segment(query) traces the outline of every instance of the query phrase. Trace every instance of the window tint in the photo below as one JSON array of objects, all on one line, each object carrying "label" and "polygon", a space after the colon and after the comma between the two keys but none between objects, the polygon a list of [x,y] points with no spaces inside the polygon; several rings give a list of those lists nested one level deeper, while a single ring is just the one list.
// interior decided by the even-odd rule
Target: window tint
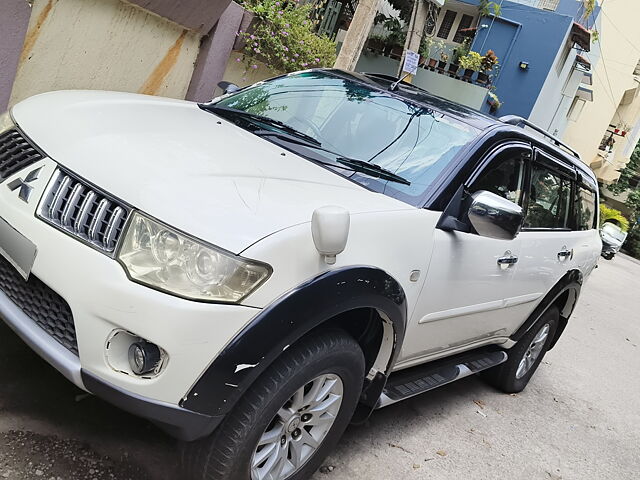
[{"label": "window tint", "polygon": [[581,231],[588,230],[595,228],[596,208],[597,208],[596,201],[596,197],[595,193],[581,186],[579,189],[577,207],[577,229]]},{"label": "window tint", "polygon": [[488,191],[520,205],[522,204],[525,170],[525,166],[523,155],[528,151],[513,148],[500,153],[496,157],[489,166],[474,183],[470,189],[472,193],[482,190]]},{"label": "window tint", "polygon": [[571,208],[571,181],[548,169],[535,164],[532,169],[529,203],[524,224],[524,228],[567,228],[569,224],[569,215]]}]

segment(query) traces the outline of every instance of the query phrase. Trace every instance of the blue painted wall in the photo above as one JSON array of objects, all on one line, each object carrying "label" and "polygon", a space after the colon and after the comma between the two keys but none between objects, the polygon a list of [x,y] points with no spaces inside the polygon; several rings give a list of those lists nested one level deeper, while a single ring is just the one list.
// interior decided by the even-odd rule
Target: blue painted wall
[{"label": "blue painted wall", "polygon": [[[504,0],[502,4],[501,16],[497,18],[482,18],[479,25],[488,25],[488,28],[479,28],[471,49],[484,54],[491,48],[499,58],[500,70],[493,82],[495,92],[504,104],[498,112],[499,116],[511,114],[528,117],[532,110],[549,73],[573,23],[573,17],[543,10]],[[525,71],[519,68],[520,61],[529,62],[529,69]],[[465,0],[465,3],[479,3],[474,0]],[[485,103],[483,110],[488,112],[489,106]]]},{"label": "blue painted wall", "polygon": [[[600,10],[599,6],[589,19],[583,19],[584,11],[581,0],[561,0],[555,12],[543,10],[526,5],[505,0],[501,4],[501,14],[499,18],[481,18],[479,25],[487,25],[487,28],[479,28],[471,49],[484,55],[491,48],[499,58],[500,70],[494,77],[495,92],[504,104],[498,112],[499,116],[511,114],[529,117],[544,85],[548,81],[562,83],[567,80],[549,75],[555,65],[558,54],[563,48],[574,20],[589,27],[593,26]],[[525,71],[519,68],[520,61],[529,62],[529,69]],[[461,0],[465,3],[477,5],[479,0]],[[482,110],[488,112],[490,105],[484,104]]]}]

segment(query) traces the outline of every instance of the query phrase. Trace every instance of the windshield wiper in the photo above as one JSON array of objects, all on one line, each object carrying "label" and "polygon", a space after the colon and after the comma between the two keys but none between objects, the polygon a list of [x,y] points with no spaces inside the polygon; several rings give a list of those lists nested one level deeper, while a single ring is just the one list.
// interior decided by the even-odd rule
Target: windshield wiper
[{"label": "windshield wiper", "polygon": [[257,136],[272,136],[284,139],[285,141],[309,148],[326,152],[336,157],[336,161],[339,165],[329,162],[325,162],[314,159],[309,159],[313,162],[328,166],[346,168],[352,171],[365,174],[369,176],[407,185],[412,184],[408,180],[376,164],[370,163],[365,161],[348,158],[321,146],[321,144],[307,142],[287,133],[264,130],[259,130],[252,132]]},{"label": "windshield wiper", "polygon": [[370,163],[360,160],[352,159],[344,157],[339,157],[336,161],[341,164],[349,167],[358,173],[362,173],[371,176],[407,185],[411,185],[411,182],[404,178],[376,164]]},{"label": "windshield wiper", "polygon": [[201,108],[214,113],[228,114],[231,116],[235,116],[250,120],[254,123],[261,123],[275,127],[291,135],[302,139],[315,146],[321,146],[321,142],[311,136],[299,131],[292,127],[281,121],[257,114],[233,108],[221,106],[219,106],[215,105],[201,105]]}]

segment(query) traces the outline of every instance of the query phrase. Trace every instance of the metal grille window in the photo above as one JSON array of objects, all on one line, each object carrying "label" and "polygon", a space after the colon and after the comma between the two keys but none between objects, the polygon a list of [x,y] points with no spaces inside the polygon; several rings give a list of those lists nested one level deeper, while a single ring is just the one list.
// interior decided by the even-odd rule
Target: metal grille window
[{"label": "metal grille window", "polygon": [[56,175],[53,185],[45,197],[40,209],[40,216],[54,225],[100,250],[108,254],[113,254],[117,245],[131,210],[122,203],[112,198],[66,172],[59,170]]},{"label": "metal grille window", "polygon": [[0,135],[0,181],[4,180],[15,173],[43,158],[41,154],[22,136],[18,130],[12,129]]},{"label": "metal grille window", "polygon": [[447,10],[444,15],[437,34],[437,37],[441,38],[446,39],[448,38],[453,26],[455,20],[457,15],[457,12],[451,10]]},{"label": "metal grille window", "polygon": [[474,17],[470,15],[463,14],[459,24],[455,35],[452,42],[462,43],[465,37],[464,33],[460,31],[470,28]]}]

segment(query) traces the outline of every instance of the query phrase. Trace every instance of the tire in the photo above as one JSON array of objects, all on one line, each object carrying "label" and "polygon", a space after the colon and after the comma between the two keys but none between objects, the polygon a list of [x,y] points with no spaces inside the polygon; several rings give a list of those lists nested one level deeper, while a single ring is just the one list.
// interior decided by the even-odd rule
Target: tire
[{"label": "tire", "polygon": [[[512,348],[507,351],[508,360],[502,364],[486,372],[483,376],[487,382],[505,393],[518,393],[524,390],[546,353],[555,335],[559,320],[559,312],[556,306],[551,306],[542,316],[530,330]],[[544,334],[544,338],[535,343],[538,348],[534,348],[533,340]],[[537,356],[532,358],[531,352],[537,352]],[[528,352],[528,361],[524,360]]]},{"label": "tire", "polygon": [[[257,480],[261,478],[258,473],[276,473],[272,480],[300,480],[309,478],[317,469],[339,440],[350,421],[356,407],[363,385],[365,363],[363,353],[355,340],[341,330],[332,330],[310,337],[291,347],[267,369],[245,394],[216,431],[204,439],[185,445],[182,458],[184,470],[189,480]],[[312,402],[313,391],[320,389],[315,398],[322,397],[324,390],[330,388],[328,396],[313,408],[298,410],[297,406]],[[330,405],[324,413],[317,414],[325,405]],[[309,445],[315,443],[315,450],[310,450]],[[286,412],[287,418],[283,420],[282,412]],[[258,446],[259,440],[267,444]],[[341,395],[341,402],[335,399]],[[279,474],[279,465],[283,465]]]}]

